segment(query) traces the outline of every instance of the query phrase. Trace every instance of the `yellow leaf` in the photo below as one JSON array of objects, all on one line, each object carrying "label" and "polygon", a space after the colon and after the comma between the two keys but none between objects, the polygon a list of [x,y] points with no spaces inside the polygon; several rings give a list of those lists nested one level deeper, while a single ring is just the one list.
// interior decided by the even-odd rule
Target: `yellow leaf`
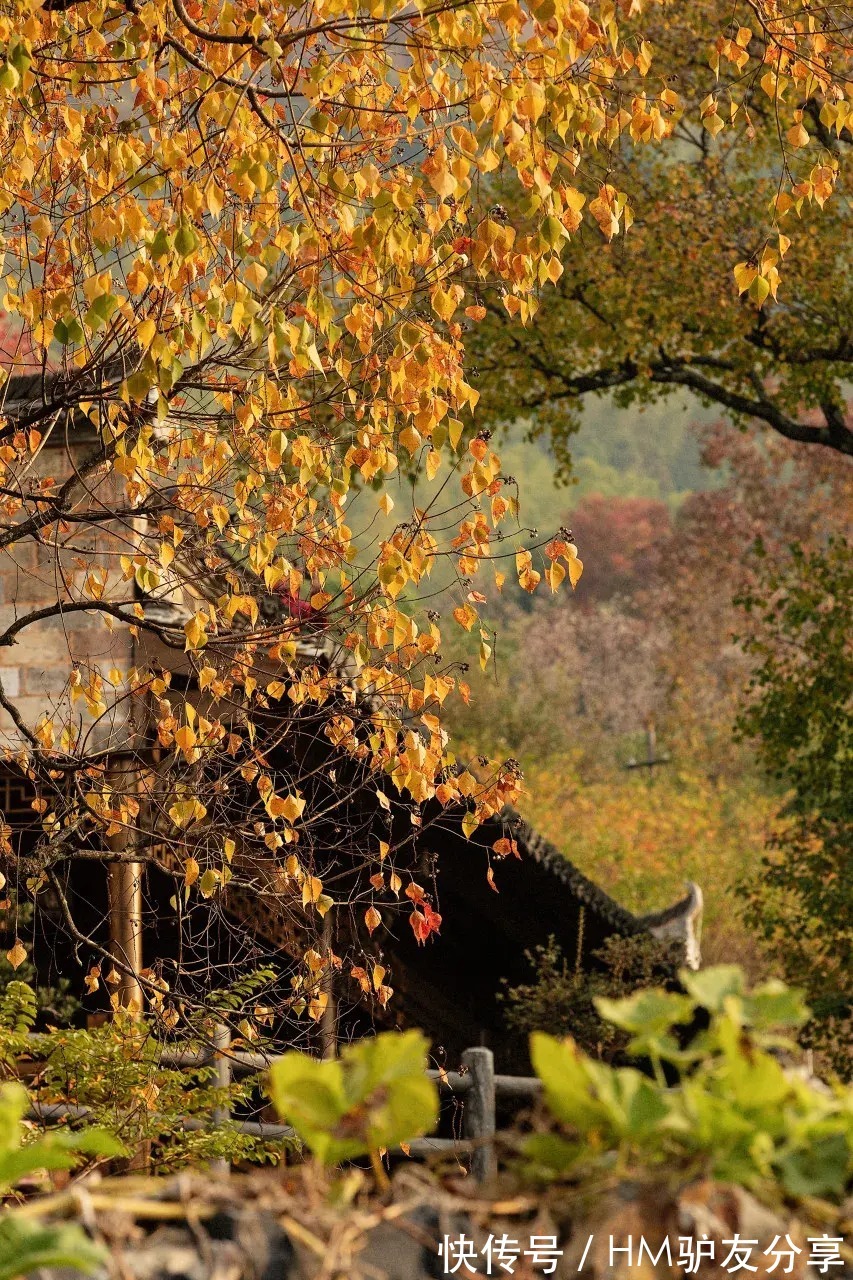
[{"label": "yellow leaf", "polygon": [[449,290],[445,292],[442,288],[438,287],[433,290],[431,300],[433,309],[440,318],[446,322],[450,320],[456,309],[456,302],[452,294]]},{"label": "yellow leaf", "polygon": [[209,181],[205,193],[205,199],[208,210],[213,218],[216,219],[220,216],[223,206],[224,200],[223,194],[217,186],[213,183]]},{"label": "yellow leaf", "polygon": [[757,268],[753,265],[745,262],[737,264],[734,268],[733,272],[738,291],[741,294],[748,289],[757,275]]},{"label": "yellow leaf", "polygon": [[204,898],[209,898],[214,894],[219,886],[221,878],[219,872],[209,868],[201,877],[199,884],[199,890]]},{"label": "yellow leaf", "polygon": [[567,552],[565,557],[567,561],[570,581],[572,588],[574,589],[582,576],[583,568],[583,564],[578,555],[577,549],[573,543],[569,543],[567,547]]},{"label": "yellow leaf", "polygon": [[196,744],[197,739],[194,730],[188,725],[184,725],[179,728],[175,734],[175,742],[179,749],[183,751],[185,755],[189,755]]},{"label": "yellow leaf", "polygon": [[303,884],[302,891],[302,905],[305,906],[316,903],[322,894],[323,888],[322,882],[319,878],[312,876],[307,876]]},{"label": "yellow leaf", "polygon": [[147,349],[155,338],[156,334],[156,325],[154,319],[148,318],[140,323],[137,327],[137,339],[140,345],[143,349]]},{"label": "yellow leaf", "polygon": [[749,289],[749,296],[761,307],[771,293],[771,287],[769,281],[763,276],[757,274]]},{"label": "yellow leaf", "polygon": [[325,1011],[328,1004],[328,993],[324,991],[318,991],[314,997],[309,1001],[308,1006],[309,1017],[315,1021],[320,1021]]},{"label": "yellow leaf", "polygon": [[306,806],[306,800],[291,793],[284,798],[281,812],[287,821],[292,823],[297,821],[302,815]]},{"label": "yellow leaf", "polygon": [[27,958],[27,953],[20,939],[16,939],[14,945],[6,954],[6,958],[15,971]]},{"label": "yellow leaf", "polygon": [[550,567],[546,569],[545,575],[552,593],[556,593],[559,587],[566,575],[566,570],[562,565],[555,561]]}]

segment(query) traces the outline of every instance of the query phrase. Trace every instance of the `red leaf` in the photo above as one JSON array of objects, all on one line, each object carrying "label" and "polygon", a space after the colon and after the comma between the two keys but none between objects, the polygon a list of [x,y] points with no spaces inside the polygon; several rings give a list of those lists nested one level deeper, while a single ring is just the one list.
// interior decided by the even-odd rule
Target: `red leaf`
[{"label": "red leaf", "polygon": [[439,933],[442,919],[441,915],[434,911],[427,902],[423,902],[421,910],[414,910],[410,917],[410,923],[418,944],[425,944],[432,932]]}]

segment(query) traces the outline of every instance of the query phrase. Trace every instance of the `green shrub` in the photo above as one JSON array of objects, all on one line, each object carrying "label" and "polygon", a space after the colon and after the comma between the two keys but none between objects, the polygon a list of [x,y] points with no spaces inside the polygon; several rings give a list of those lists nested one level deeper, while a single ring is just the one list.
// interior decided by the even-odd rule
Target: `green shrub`
[{"label": "green shrub", "polygon": [[[775,1053],[793,1048],[789,1033],[803,1026],[810,1014],[800,995],[775,980],[747,993],[742,972],[736,966],[720,966],[699,972],[681,971],[685,995],[657,989],[641,990],[622,1000],[598,999],[599,1013],[630,1036],[628,1052],[652,1063],[652,1076],[629,1066],[616,1068],[594,1061],[573,1042],[535,1032],[531,1041],[531,1057],[544,1086],[546,1107],[556,1123],[550,1131],[533,1134],[525,1143],[530,1173],[548,1179],[595,1180],[650,1172],[662,1181],[682,1182],[705,1176],[741,1185],[770,1199],[811,1195],[842,1199],[853,1178],[853,1087],[813,1084],[784,1069]],[[698,1020],[707,1016],[707,1029],[695,1033]],[[683,1034],[689,1024],[695,1034]]]},{"label": "green shrub", "polygon": [[[53,1133],[25,1144],[22,1121],[28,1105],[27,1092],[17,1084],[8,1082],[0,1086],[0,1196],[5,1198],[17,1184],[47,1171],[69,1169],[83,1156],[111,1156],[121,1154],[124,1149],[109,1134],[92,1129],[77,1133]],[[25,1208],[5,1207],[0,1218],[0,1280],[13,1280],[43,1267],[69,1267],[88,1272],[93,1271],[106,1260],[104,1251],[92,1243],[77,1224],[44,1225]]]},{"label": "green shrub", "polygon": [[760,874],[744,882],[749,921],[766,943],[785,976],[805,989],[813,1014],[804,1040],[822,1051],[841,1074],[853,1072],[853,1001],[850,978],[853,967],[853,649],[853,545],[839,536],[818,551],[806,552],[796,545],[779,569],[759,553],[759,583],[738,600],[745,612],[744,648],[756,661],[749,699],[737,725],[741,734],[753,738],[768,774],[787,791],[787,798]]},{"label": "green shrub", "polygon": [[434,1128],[438,1119],[438,1091],[426,1073],[428,1044],[420,1031],[383,1033],[345,1048],[339,1059],[320,1061],[299,1052],[289,1053],[273,1064],[270,1073],[270,1094],[278,1110],[322,1163],[330,1165],[369,1154],[376,1169],[379,1152],[410,1141]]},{"label": "green shrub", "polygon": [[32,1103],[47,1106],[56,1104],[86,1109],[90,1122],[114,1134],[131,1156],[141,1153],[154,1173],[215,1160],[260,1162],[278,1158],[283,1143],[244,1134],[230,1120],[214,1125],[210,1122],[215,1112],[230,1114],[250,1101],[258,1083],[252,1077],[233,1081],[225,1089],[217,1084],[215,1067],[211,1062],[195,1067],[167,1066],[162,1057],[167,1046],[197,1052],[212,1042],[215,1019],[240,1014],[246,986],[251,996],[255,985],[247,978],[243,987],[216,995],[216,1014],[201,1013],[187,1017],[183,1039],[164,1038],[164,1029],[155,1016],[136,1018],[121,1012],[99,1027],[88,1029],[53,1028],[45,1034],[31,1031],[37,1015],[37,996],[27,984],[12,980],[0,993],[0,1063],[6,1075],[17,1075],[28,1062],[39,1069],[28,1086]]},{"label": "green shrub", "polygon": [[600,1016],[595,1001],[600,996],[619,997],[674,976],[683,955],[683,946],[656,939],[645,933],[628,937],[614,935],[594,954],[601,967],[595,970],[584,969],[577,958],[571,965],[553,937],[546,944],[524,953],[534,973],[531,982],[511,987],[505,982],[499,998],[504,1005],[507,1024],[511,1031],[526,1037],[533,1031],[544,1031],[554,1035],[571,1035],[585,1051],[596,1057],[610,1060],[627,1046],[627,1035]]}]

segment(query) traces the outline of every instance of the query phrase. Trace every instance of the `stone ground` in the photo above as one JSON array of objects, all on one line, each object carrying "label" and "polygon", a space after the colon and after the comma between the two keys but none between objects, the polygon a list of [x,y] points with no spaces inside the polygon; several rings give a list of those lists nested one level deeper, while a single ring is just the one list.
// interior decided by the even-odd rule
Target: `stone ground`
[{"label": "stone ground", "polygon": [[[464,1235],[479,1253],[488,1236],[506,1236],[527,1248],[530,1236],[556,1236],[562,1251],[552,1275],[557,1280],[580,1274],[593,1280],[645,1280],[694,1274],[701,1280],[772,1275],[817,1280],[822,1271],[806,1264],[809,1237],[824,1234],[853,1237],[853,1200],[841,1209],[815,1201],[794,1211],[772,1212],[742,1190],[701,1180],[674,1193],[661,1186],[626,1183],[596,1189],[554,1188],[538,1192],[507,1178],[487,1193],[455,1169],[434,1172],[413,1164],[397,1168],[387,1193],[376,1192],[371,1175],[353,1170],[334,1183],[306,1167],[223,1176],[184,1174],[169,1178],[88,1179],[53,1196],[40,1213],[78,1220],[105,1248],[107,1261],[97,1280],[437,1280],[449,1272],[438,1249],[445,1236],[455,1241]],[[715,1240],[716,1260],[689,1272],[677,1263],[678,1237]],[[727,1251],[721,1243],[737,1235],[758,1242],[746,1267],[728,1271],[719,1264]],[[508,1260],[512,1270],[493,1259],[491,1275],[533,1280],[545,1271],[522,1255]],[[762,1257],[777,1237],[787,1237],[803,1251],[788,1258]],[[826,1268],[830,1277],[853,1277],[853,1252],[846,1250],[846,1262]],[[77,1273],[56,1269],[37,1272],[32,1280],[77,1280]],[[662,1255],[652,1262],[665,1236],[671,1241],[673,1265]],[[485,1260],[480,1256],[475,1274],[488,1275]],[[624,1251],[610,1256],[610,1241]],[[453,1274],[472,1277],[463,1266]]]}]

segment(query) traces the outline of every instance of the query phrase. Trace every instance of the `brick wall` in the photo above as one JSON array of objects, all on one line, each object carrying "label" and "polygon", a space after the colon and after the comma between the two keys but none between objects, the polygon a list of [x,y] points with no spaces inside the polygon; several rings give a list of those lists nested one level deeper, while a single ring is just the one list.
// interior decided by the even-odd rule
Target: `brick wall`
[{"label": "brick wall", "polygon": [[[56,717],[68,704],[68,680],[75,669],[85,684],[94,671],[106,681],[115,667],[124,673],[132,662],[131,639],[125,626],[117,621],[111,633],[103,617],[93,612],[71,612],[48,618],[21,629],[14,644],[0,646],[0,675],[6,695],[14,703],[27,725],[34,728],[42,717]],[[132,550],[133,530],[114,525],[104,526],[84,522],[50,527],[40,541],[31,536],[0,550],[0,634],[35,610],[83,600],[82,587],[88,572],[107,571],[104,599],[129,599],[131,587],[121,579],[119,556]],[[91,442],[68,446],[63,442],[58,447],[47,444],[21,482],[26,488],[33,476],[53,476],[59,484],[68,477],[75,462],[88,455],[94,446]],[[125,699],[116,715],[91,716],[82,697],[73,704],[76,718],[97,748],[116,742],[123,734],[126,712]],[[76,503],[75,514],[102,510],[114,504],[121,482],[114,475],[96,475],[87,479]],[[0,708],[0,748],[20,746],[20,735],[7,712]],[[109,682],[105,690],[108,705],[115,697]]]}]

